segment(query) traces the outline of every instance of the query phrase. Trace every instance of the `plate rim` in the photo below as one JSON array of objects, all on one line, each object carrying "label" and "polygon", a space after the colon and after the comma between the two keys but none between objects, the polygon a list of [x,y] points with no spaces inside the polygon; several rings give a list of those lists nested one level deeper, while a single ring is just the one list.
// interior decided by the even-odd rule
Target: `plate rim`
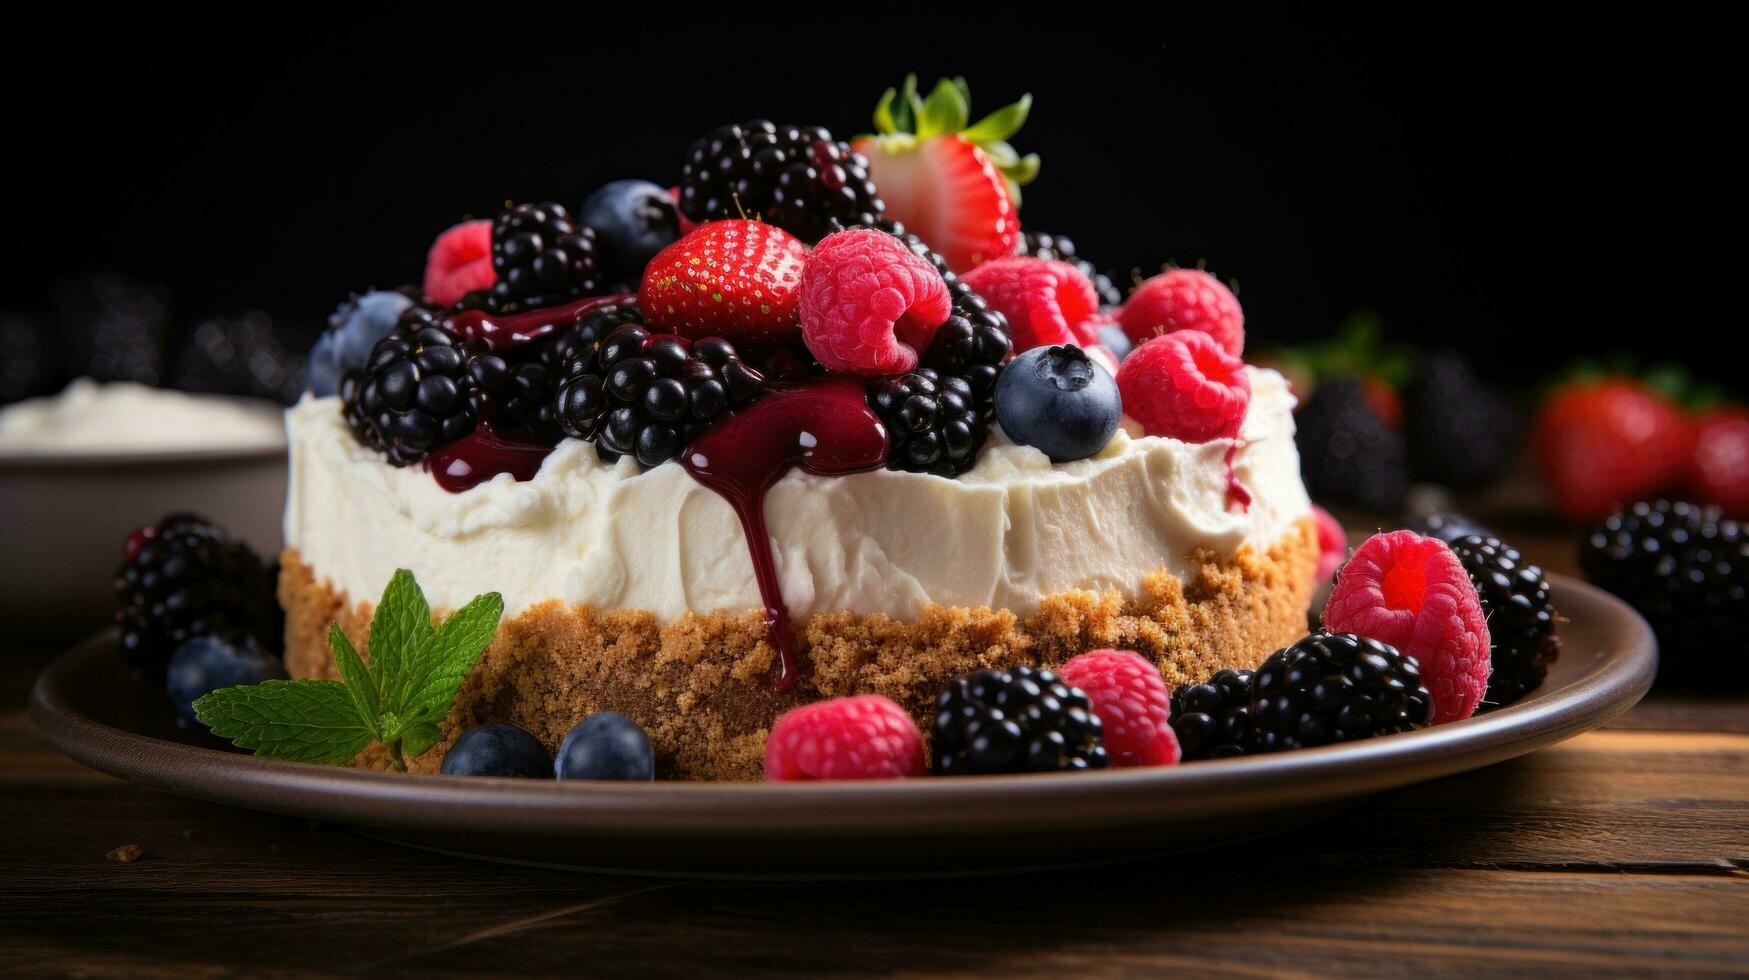
[{"label": "plate rim", "polygon": [[219,803],[371,827],[413,827],[451,832],[477,827],[482,815],[498,817],[505,828],[550,834],[586,833],[633,838],[749,839],[799,835],[833,837],[850,832],[957,835],[1024,828],[1030,831],[1150,824],[1254,811],[1262,801],[1274,806],[1307,805],[1376,792],[1499,762],[1598,727],[1638,702],[1650,688],[1657,664],[1655,639],[1645,620],[1618,599],[1573,577],[1549,575],[1555,594],[1581,597],[1580,604],[1625,613],[1621,652],[1558,690],[1480,716],[1397,735],[1299,751],[1173,766],[1076,773],[796,783],[680,781],[645,783],[583,782],[389,773],[267,759],[139,735],[84,716],[60,698],[60,681],[113,644],[113,629],[93,634],[56,658],[36,680],[28,707],[32,721],[54,747],[83,764],[137,783]]}]

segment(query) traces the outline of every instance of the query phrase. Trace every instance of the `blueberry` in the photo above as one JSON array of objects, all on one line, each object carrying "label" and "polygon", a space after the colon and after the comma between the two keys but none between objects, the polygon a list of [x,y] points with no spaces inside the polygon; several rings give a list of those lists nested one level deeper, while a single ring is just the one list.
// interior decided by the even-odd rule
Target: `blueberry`
[{"label": "blueberry", "polygon": [[195,720],[193,701],[216,689],[238,685],[257,684],[270,679],[287,679],[287,674],[281,660],[264,650],[253,636],[239,634],[221,636],[205,635],[192,637],[180,645],[167,664],[166,690],[179,715],[188,720]]},{"label": "blueberry", "polygon": [[1119,424],[1122,408],[1118,387],[1109,373],[1075,346],[1036,347],[1017,356],[1002,372],[995,390],[995,412],[1002,430],[1013,442],[1041,449],[1056,463],[1085,458],[1101,451]]},{"label": "blueberry", "polygon": [[460,737],[445,755],[441,771],[447,775],[549,778],[553,775],[552,758],[543,745],[531,734],[517,726],[500,723],[491,723],[471,729]]},{"label": "blueberry", "polygon": [[1125,359],[1134,347],[1133,343],[1121,327],[1111,322],[1098,327],[1097,336],[1099,343],[1107,348],[1119,362]]},{"label": "blueberry", "polygon": [[413,300],[401,291],[373,290],[353,297],[339,307],[329,318],[329,328],[337,337],[337,364],[340,372],[363,368],[377,342],[392,332],[402,314],[413,305]]},{"label": "blueberry", "polygon": [[591,194],[583,205],[577,221],[595,231],[598,257],[606,278],[636,285],[649,261],[663,248],[679,237],[678,213],[665,188],[646,180],[626,179],[609,182]]},{"label": "blueberry", "polygon": [[336,334],[326,330],[318,338],[309,353],[306,374],[307,385],[312,393],[321,398],[338,394],[341,373],[338,364],[338,342]]},{"label": "blueberry", "polygon": [[587,717],[565,736],[556,755],[555,774],[563,779],[652,780],[654,773],[654,754],[647,736],[635,723],[616,713],[602,712]]}]

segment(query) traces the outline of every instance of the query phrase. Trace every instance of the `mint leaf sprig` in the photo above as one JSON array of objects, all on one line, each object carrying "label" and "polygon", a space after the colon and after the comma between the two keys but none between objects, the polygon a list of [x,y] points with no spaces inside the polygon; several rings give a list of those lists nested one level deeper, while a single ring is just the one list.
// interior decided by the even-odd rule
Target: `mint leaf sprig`
[{"label": "mint leaf sprig", "polygon": [[341,680],[278,680],[218,689],[194,701],[195,714],[212,732],[257,755],[302,762],[337,763],[349,761],[372,744],[381,742],[398,771],[406,771],[405,757],[422,753],[441,738],[440,723],[448,714],[467,675],[494,636],[504,608],[500,593],[479,595],[439,624],[433,624],[430,608],[411,571],[400,568],[389,582],[375,611],[370,630],[371,660],[367,665],[338,624],[331,626],[329,637]]}]

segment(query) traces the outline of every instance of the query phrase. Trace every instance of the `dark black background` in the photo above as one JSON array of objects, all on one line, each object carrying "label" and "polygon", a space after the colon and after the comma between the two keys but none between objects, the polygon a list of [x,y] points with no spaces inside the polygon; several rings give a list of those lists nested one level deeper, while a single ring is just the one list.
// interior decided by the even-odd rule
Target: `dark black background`
[{"label": "dark black background", "polygon": [[1198,262],[1239,284],[1253,338],[1286,341],[1326,334],[1351,310],[1376,307],[1396,339],[1466,348],[1501,380],[1532,381],[1579,355],[1619,350],[1688,362],[1719,381],[1735,378],[1736,360],[1701,354],[1695,331],[1721,329],[1702,310],[1728,284],[1715,240],[1676,232],[1671,219],[1719,212],[1712,181],[1732,160],[1693,143],[1723,138],[1700,105],[1725,77],[1699,48],[1721,28],[1700,24],[1619,25],[1473,9],[1290,14],[1258,8],[1220,13],[1173,5],[1142,13],[1058,8],[940,10],[846,5],[778,10],[770,23],[658,7],[637,23],[533,12],[509,19],[428,14],[309,16],[222,33],[207,16],[45,28],[43,65],[6,67],[25,178],[14,189],[24,233],[8,237],[9,306],[40,306],[54,276],[100,266],[168,284],[179,319],[257,305],[287,323],[313,323],[351,289],[416,281],[430,238],[463,215],[486,213],[505,198],[577,202],[600,181],[627,175],[673,182],[688,142],[718,123],[758,116],[825,124],[844,137],[866,127],[876,97],[908,71],[968,76],[975,116],[1031,91],[1036,107],[1016,146],[1043,155],[1043,174],[1026,192],[1023,225],[1068,234],[1099,264],[1124,271]]}]

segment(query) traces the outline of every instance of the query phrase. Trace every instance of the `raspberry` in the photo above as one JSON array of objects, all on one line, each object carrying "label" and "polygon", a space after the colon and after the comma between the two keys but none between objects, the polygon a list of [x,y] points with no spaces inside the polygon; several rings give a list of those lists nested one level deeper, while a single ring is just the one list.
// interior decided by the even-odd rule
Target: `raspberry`
[{"label": "raspberry", "polygon": [[1333,632],[1352,633],[1382,641],[1417,659],[1424,682],[1435,699],[1434,724],[1472,716],[1486,689],[1490,671],[1490,632],[1475,588],[1459,559],[1444,542],[1404,530],[1377,534],[1361,545],[1340,572],[1324,613],[1325,627]]},{"label": "raspberry", "polygon": [[1320,506],[1314,505],[1313,512],[1317,527],[1320,553],[1316,571],[1316,581],[1320,583],[1330,580],[1342,563],[1347,554],[1346,535],[1340,523],[1326,510]]},{"label": "raspberry", "polygon": [[1071,344],[1081,346],[1098,342],[1092,325],[1082,326],[1099,311],[1098,296],[1091,282],[1078,268],[1064,261],[1011,256],[985,262],[960,277],[1008,320],[1016,354],[1038,346]]},{"label": "raspberry", "polygon": [[1223,349],[1209,334],[1193,330],[1183,330],[1150,340],[1135,349],[1121,364],[1117,377],[1125,412],[1140,422],[1149,435],[1163,435],[1194,443],[1238,436],[1249,403],[1250,383],[1241,360]]},{"label": "raspberry", "polygon": [[1113,767],[1176,765],[1180,758],[1180,748],[1170,721],[1170,694],[1157,668],[1137,652],[1101,649],[1079,655],[1065,663],[1058,673],[1065,682],[1084,691],[1104,726],[1104,741]]},{"label": "raspberry", "polygon": [[808,257],[799,288],[799,308],[804,342],[827,371],[873,376],[902,374],[913,370],[938,329],[952,312],[952,299],[946,283],[930,263],[914,254],[900,240],[879,230],[862,228],[840,231],[823,239]]},{"label": "raspberry", "polygon": [[427,300],[440,307],[453,306],[469,293],[489,288],[497,281],[492,258],[492,221],[488,219],[461,222],[440,234],[429,251],[423,281],[423,291]]},{"label": "raspberry", "polygon": [[924,775],[927,771],[922,736],[916,724],[894,701],[878,695],[862,695],[824,701],[791,710],[778,719],[767,740],[764,763],[766,778],[770,781],[869,779]]},{"label": "raspberry", "polygon": [[1213,336],[1230,355],[1239,356],[1244,350],[1243,312],[1235,295],[1215,277],[1199,269],[1171,269],[1140,284],[1118,312],[1118,320],[1134,343],[1142,345],[1152,338],[1181,330],[1197,330]]}]

